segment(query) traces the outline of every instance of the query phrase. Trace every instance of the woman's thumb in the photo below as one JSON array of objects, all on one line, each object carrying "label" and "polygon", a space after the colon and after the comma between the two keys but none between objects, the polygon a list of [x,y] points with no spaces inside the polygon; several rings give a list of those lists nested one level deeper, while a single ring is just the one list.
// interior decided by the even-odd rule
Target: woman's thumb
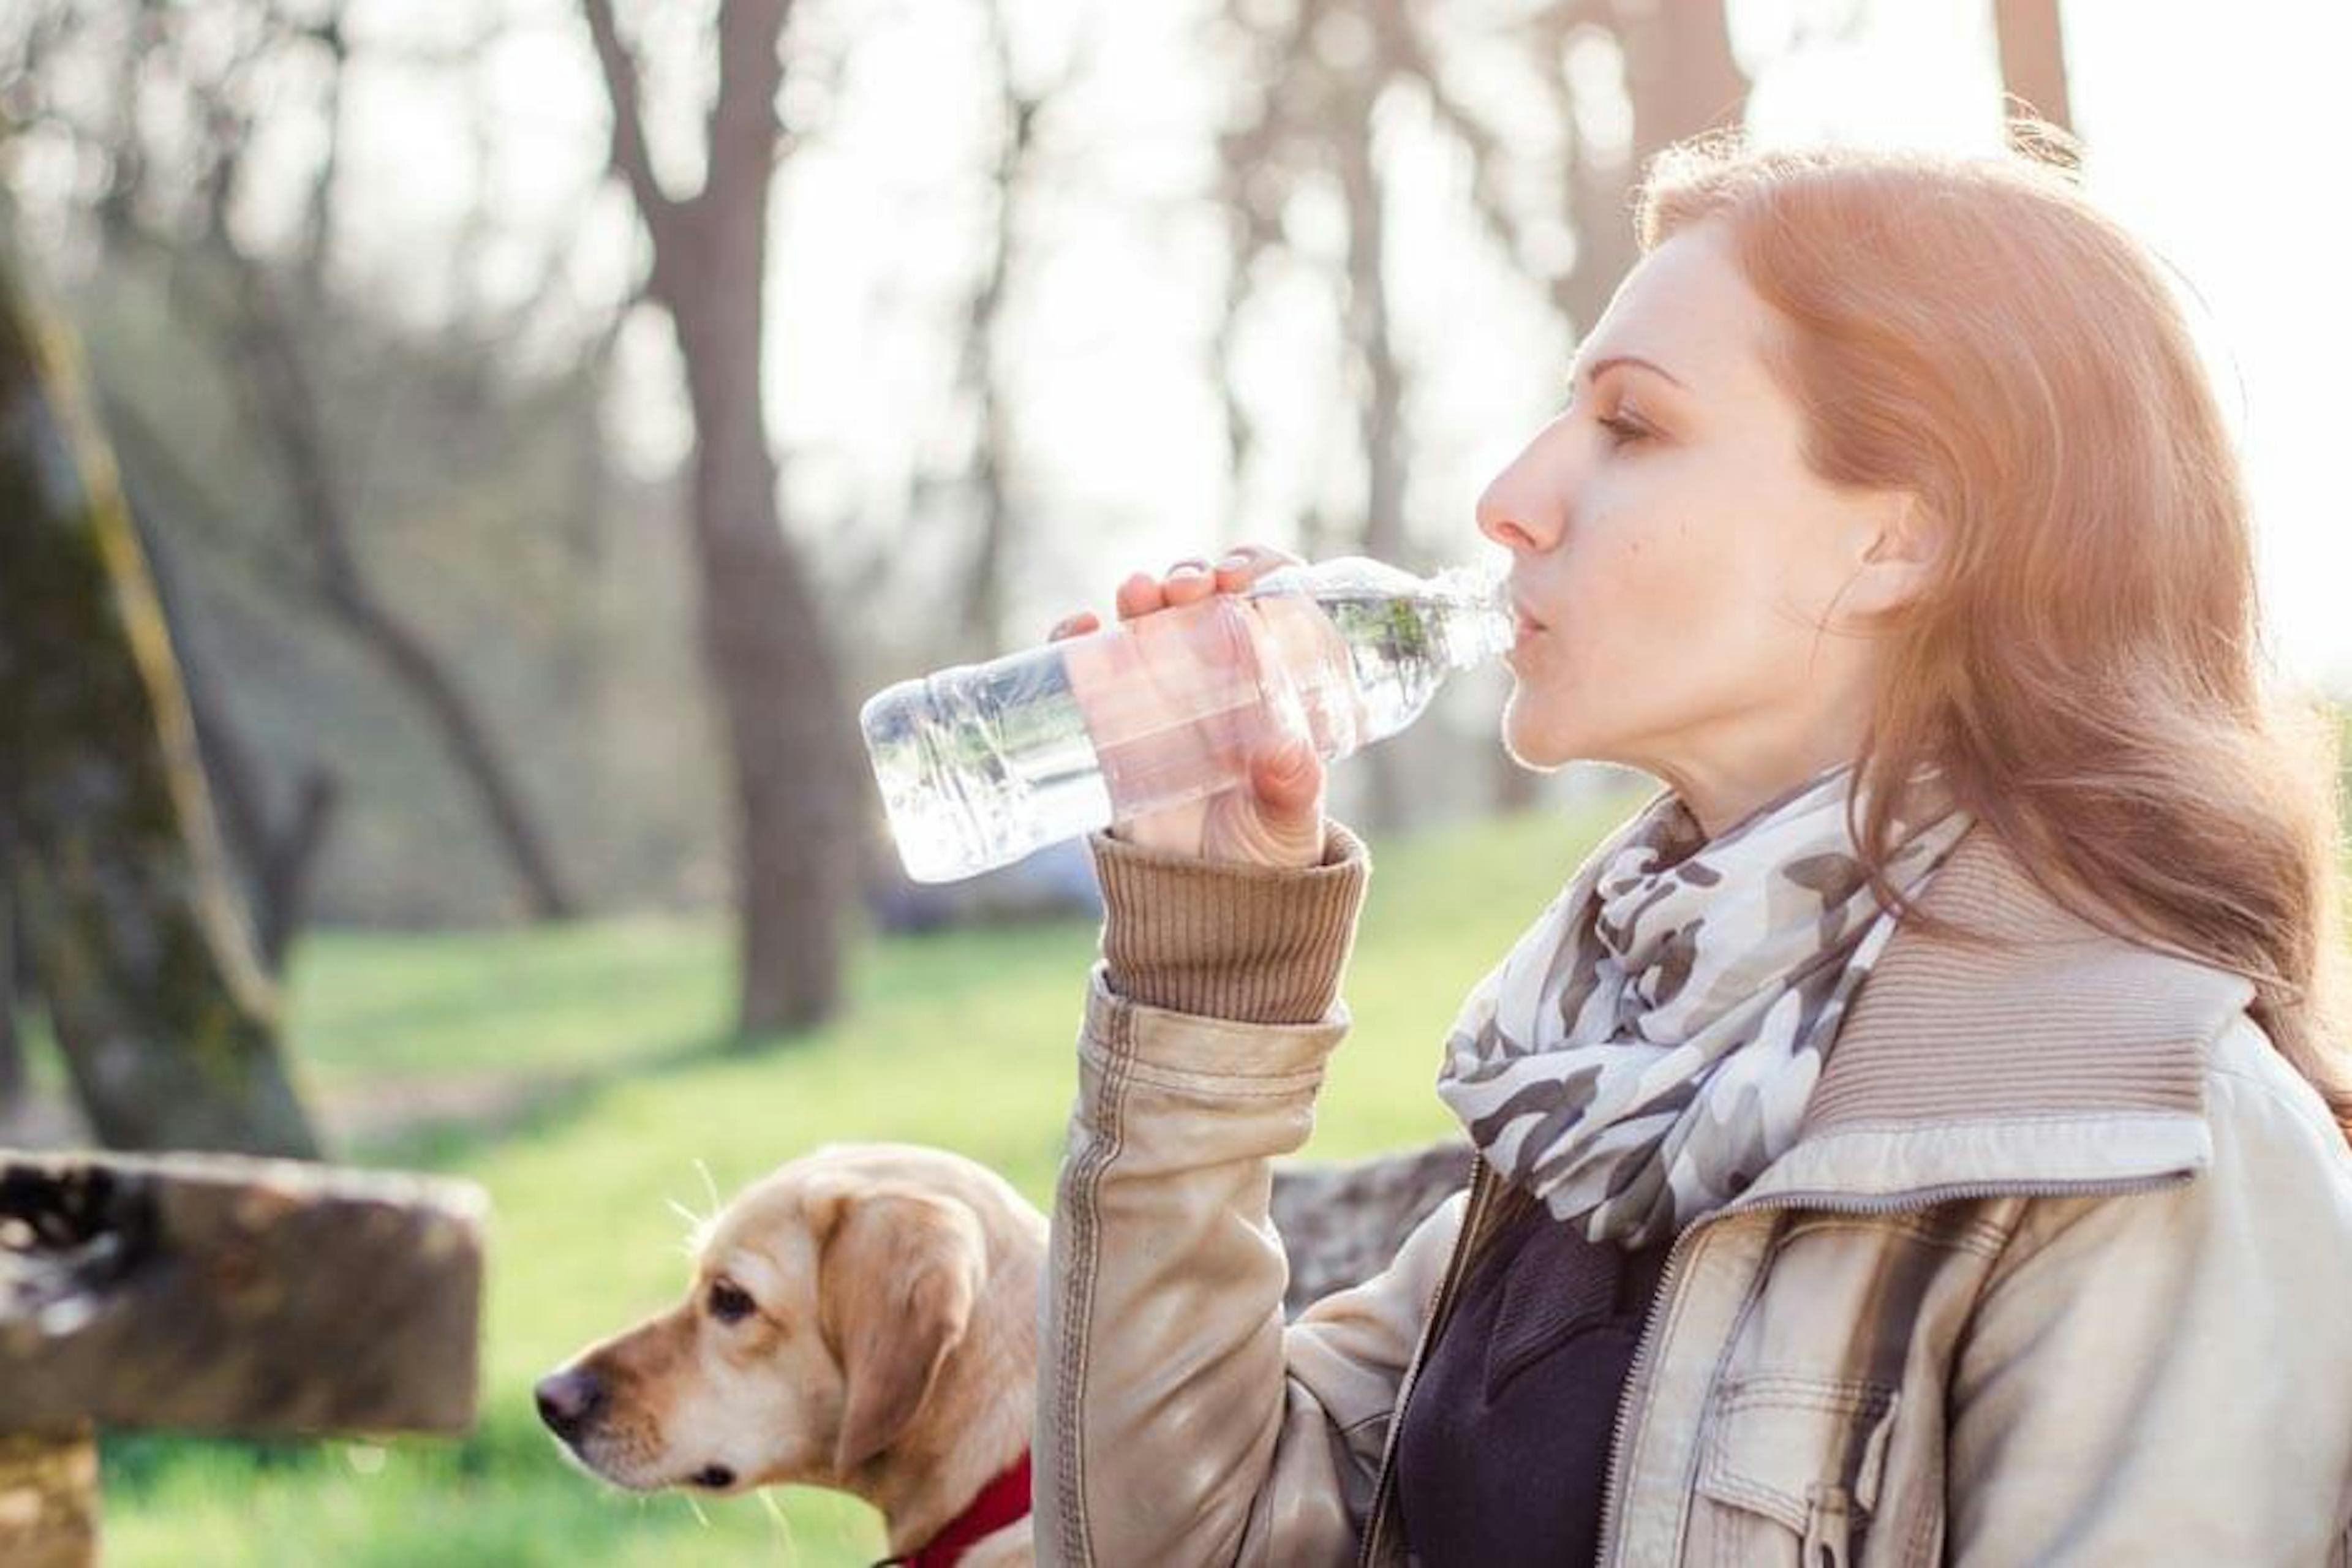
[{"label": "woman's thumb", "polygon": [[1251,783],[1263,816],[1271,827],[1311,832],[1317,825],[1323,778],[1322,762],[1307,740],[1293,735],[1258,752],[1253,758]]}]

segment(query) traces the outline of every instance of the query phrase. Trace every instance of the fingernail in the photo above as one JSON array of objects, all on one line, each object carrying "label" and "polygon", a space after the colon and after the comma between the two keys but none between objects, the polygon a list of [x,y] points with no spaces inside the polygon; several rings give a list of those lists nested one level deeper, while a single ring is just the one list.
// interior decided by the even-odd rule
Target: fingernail
[{"label": "fingernail", "polygon": [[1216,563],[1217,570],[1237,570],[1251,564],[1251,559],[1247,554],[1240,552],[1234,552],[1223,556]]}]

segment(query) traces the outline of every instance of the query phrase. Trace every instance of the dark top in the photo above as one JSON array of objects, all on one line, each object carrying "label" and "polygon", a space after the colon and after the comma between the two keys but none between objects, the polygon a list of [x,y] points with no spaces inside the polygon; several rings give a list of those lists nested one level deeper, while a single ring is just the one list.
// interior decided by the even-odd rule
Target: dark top
[{"label": "dark top", "polygon": [[1669,1247],[1663,1243],[1631,1253],[1611,1243],[1592,1243],[1537,1204],[1521,1199],[1475,1263],[1410,1392],[1398,1440],[1396,1486],[1404,1541],[1411,1561],[1421,1564],[1546,1565],[1595,1561],[1617,1409]]}]

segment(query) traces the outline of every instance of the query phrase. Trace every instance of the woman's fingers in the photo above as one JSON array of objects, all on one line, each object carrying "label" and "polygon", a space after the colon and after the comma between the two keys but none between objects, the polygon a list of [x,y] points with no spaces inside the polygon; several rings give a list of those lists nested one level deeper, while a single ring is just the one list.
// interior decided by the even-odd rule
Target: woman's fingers
[{"label": "woman's fingers", "polygon": [[1234,548],[1214,563],[1197,556],[1174,563],[1164,578],[1142,571],[1132,574],[1121,583],[1115,595],[1116,613],[1125,621],[1171,606],[1194,603],[1219,592],[1238,591],[1268,572],[1282,566],[1303,563],[1297,555],[1265,545],[1244,544]]},{"label": "woman's fingers", "polygon": [[1163,598],[1171,606],[1194,603],[1212,595],[1216,590],[1216,584],[1206,561],[1188,560],[1174,565],[1161,585]]},{"label": "woman's fingers", "polygon": [[1119,584],[1115,599],[1117,613],[1123,619],[1131,619],[1164,607],[1165,601],[1158,580],[1147,573],[1139,572],[1131,574]]},{"label": "woman's fingers", "polygon": [[1265,574],[1284,566],[1304,564],[1299,557],[1290,552],[1258,544],[1237,545],[1215,563],[1213,571],[1219,591],[1238,591]]},{"label": "woman's fingers", "polygon": [[1093,611],[1079,611],[1055,623],[1049,632],[1048,640],[1059,640],[1089,633],[1099,628],[1099,619]]}]

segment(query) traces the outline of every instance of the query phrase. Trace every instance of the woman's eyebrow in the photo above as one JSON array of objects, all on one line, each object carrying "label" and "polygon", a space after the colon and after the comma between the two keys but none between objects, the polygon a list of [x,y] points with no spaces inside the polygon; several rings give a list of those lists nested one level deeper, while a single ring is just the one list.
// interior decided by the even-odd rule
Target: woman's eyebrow
[{"label": "woman's eyebrow", "polygon": [[[1597,382],[1603,373],[1619,366],[1633,366],[1648,370],[1679,388],[1689,390],[1685,384],[1653,361],[1634,355],[1620,354],[1604,358],[1585,368],[1581,376],[1588,386]],[[1574,384],[1571,379],[1571,393]]]}]

